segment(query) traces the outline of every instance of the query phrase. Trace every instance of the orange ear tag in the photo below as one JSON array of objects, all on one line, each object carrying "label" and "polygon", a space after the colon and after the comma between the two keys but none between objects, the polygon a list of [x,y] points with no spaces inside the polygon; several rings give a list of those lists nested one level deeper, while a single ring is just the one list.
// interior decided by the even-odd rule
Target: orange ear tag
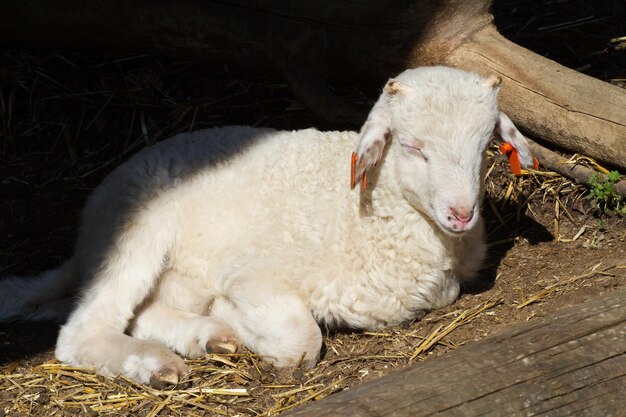
[{"label": "orange ear tag", "polygon": [[351,163],[350,182],[350,188],[354,190],[355,184],[355,176],[356,168],[357,156],[355,152],[353,152],[351,156]]},{"label": "orange ear tag", "polygon": [[510,168],[513,174],[517,176],[521,175],[521,165],[519,159],[518,153],[516,149],[512,144],[506,142],[501,144],[499,148],[501,153],[509,156],[509,160]]},{"label": "orange ear tag", "polygon": [[[357,156],[355,152],[353,152],[351,158],[351,167],[350,188],[353,190],[356,184],[356,172]],[[364,193],[366,189],[367,180],[366,179],[366,173],[364,173],[362,178],[361,185],[361,189]]]}]

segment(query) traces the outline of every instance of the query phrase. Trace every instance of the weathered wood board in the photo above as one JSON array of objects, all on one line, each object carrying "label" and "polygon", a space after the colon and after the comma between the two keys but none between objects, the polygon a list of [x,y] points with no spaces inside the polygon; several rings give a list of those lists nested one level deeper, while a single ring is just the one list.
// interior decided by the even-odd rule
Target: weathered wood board
[{"label": "weathered wood board", "polygon": [[367,416],[533,416],[626,416],[626,289],[621,289],[593,301],[565,309],[553,316],[512,327],[480,341],[461,347],[445,356],[427,361],[374,381],[331,396],[325,399],[285,414],[289,416],[348,416],[352,417]]}]

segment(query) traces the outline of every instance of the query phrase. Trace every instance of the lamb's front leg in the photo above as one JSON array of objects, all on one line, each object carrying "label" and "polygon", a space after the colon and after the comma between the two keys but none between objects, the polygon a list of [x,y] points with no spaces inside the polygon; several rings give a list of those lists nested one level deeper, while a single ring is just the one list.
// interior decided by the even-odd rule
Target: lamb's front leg
[{"label": "lamb's front leg", "polygon": [[297,366],[302,359],[305,367],[312,367],[318,362],[322,343],[321,331],[308,308],[296,292],[283,285],[271,285],[276,274],[260,275],[247,279],[240,277],[228,286],[226,294],[215,299],[210,315],[225,321],[237,334],[242,342],[251,350],[278,367]]},{"label": "lamb's front leg", "polygon": [[[136,217],[128,228],[114,236],[104,254],[96,264],[85,269],[93,272],[93,277],[82,294],[78,305],[60,331],[55,354],[59,360],[77,366],[96,368],[99,373],[112,376],[121,374],[139,382],[152,384],[175,383],[188,372],[182,359],[161,343],[133,338],[124,333],[137,308],[149,295],[160,276],[167,253],[174,239],[174,230],[170,213],[164,210]],[[94,253],[85,252],[87,260]],[[78,258],[78,262],[87,262],[84,258]]]},{"label": "lamb's front leg", "polygon": [[[77,348],[66,341],[77,333],[69,332],[64,326],[56,350],[56,357],[64,362],[82,367],[94,368],[100,374],[111,377],[122,375],[140,383],[149,384],[157,388],[176,384],[189,373],[187,367],[182,359],[163,344],[158,342],[137,339],[124,334],[111,332],[85,338],[81,335],[78,339],[81,345]],[[72,356],[63,356],[69,352]]]},{"label": "lamb's front leg", "polygon": [[161,342],[181,355],[190,358],[197,358],[209,353],[234,353],[238,350],[239,342],[237,335],[228,325],[218,318],[191,313],[174,308],[157,301],[153,301],[142,307],[132,322],[129,331],[132,336],[141,339]]}]

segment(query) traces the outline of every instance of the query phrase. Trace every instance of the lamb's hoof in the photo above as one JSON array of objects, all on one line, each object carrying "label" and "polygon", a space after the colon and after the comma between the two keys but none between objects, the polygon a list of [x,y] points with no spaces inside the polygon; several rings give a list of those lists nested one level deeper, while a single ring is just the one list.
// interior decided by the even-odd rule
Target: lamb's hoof
[{"label": "lamb's hoof", "polygon": [[236,353],[239,349],[239,343],[238,339],[234,336],[229,335],[227,336],[221,336],[213,338],[207,341],[206,345],[206,349],[207,353],[224,354],[232,354]]},{"label": "lamb's hoof", "polygon": [[158,370],[152,372],[150,378],[150,384],[153,388],[160,389],[166,388],[172,386],[177,385],[181,376],[179,372],[175,366],[170,366],[166,365]]}]

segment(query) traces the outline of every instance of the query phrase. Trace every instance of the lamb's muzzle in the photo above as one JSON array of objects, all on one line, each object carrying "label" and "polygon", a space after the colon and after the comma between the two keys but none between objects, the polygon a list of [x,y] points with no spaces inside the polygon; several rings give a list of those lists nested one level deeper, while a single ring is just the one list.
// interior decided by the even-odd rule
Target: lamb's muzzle
[{"label": "lamb's muzzle", "polygon": [[448,216],[448,221],[450,222],[452,231],[461,232],[468,230],[470,221],[474,218],[475,206],[469,207],[465,205],[459,206],[453,206],[449,208],[451,216]]}]

